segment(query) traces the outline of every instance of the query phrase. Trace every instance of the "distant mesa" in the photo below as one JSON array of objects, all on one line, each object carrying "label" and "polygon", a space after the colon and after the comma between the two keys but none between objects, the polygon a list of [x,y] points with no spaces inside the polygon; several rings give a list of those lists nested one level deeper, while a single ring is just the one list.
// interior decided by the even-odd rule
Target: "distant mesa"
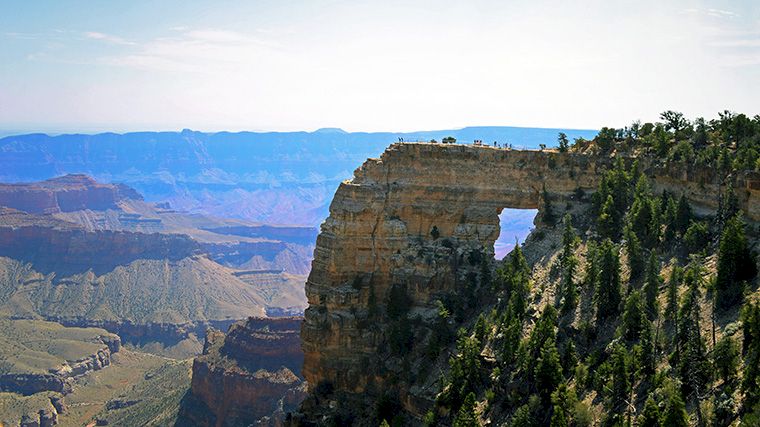
[{"label": "distant mesa", "polygon": [[323,128],[320,128],[313,132],[316,133],[320,133],[325,134],[329,133],[342,134],[347,134],[347,132],[340,128],[332,127],[327,127]]},{"label": "distant mesa", "polygon": [[43,181],[27,183],[0,184],[0,205],[35,214],[50,214],[90,209],[95,210],[115,209],[120,201],[129,199],[138,200],[144,199],[137,191],[130,187],[122,184],[103,184],[84,174],[70,174],[64,176]]}]

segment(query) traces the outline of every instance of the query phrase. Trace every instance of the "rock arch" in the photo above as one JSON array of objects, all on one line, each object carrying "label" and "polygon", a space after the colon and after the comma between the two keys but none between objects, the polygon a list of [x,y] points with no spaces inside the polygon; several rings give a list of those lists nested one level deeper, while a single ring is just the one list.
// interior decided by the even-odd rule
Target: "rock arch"
[{"label": "rock arch", "polygon": [[[411,295],[415,313],[424,317],[440,293],[455,292],[459,282],[457,260],[473,250],[491,251],[499,232],[498,214],[502,208],[538,208],[541,216],[541,190],[545,188],[554,204],[561,206],[579,190],[594,192],[604,171],[614,162],[611,157],[549,151],[514,151],[482,146],[417,143],[398,143],[390,146],[379,159],[368,159],[355,173],[353,179],[340,184],[330,207],[330,215],[322,225],[317,241],[312,269],[306,285],[306,292],[309,303],[301,333],[305,357],[303,373],[312,390],[320,383],[327,382],[337,391],[350,394],[363,392],[372,385],[382,384],[384,376],[373,368],[381,336],[382,324],[368,325],[372,295],[381,306],[391,285],[399,283],[406,285]],[[687,166],[681,167],[648,164],[639,166],[651,177],[656,191],[666,189],[677,194],[685,193],[697,210],[708,211],[716,209],[721,183],[714,171],[693,170]],[[737,178],[735,183],[740,201],[752,221],[760,218],[757,201],[760,179],[751,173]],[[434,225],[438,232],[430,235]]]}]

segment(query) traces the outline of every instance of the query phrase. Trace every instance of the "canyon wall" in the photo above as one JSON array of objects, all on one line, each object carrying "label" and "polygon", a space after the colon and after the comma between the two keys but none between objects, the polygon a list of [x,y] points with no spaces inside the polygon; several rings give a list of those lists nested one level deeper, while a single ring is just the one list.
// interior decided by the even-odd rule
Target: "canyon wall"
[{"label": "canyon wall", "polygon": [[305,396],[306,388],[299,374],[303,359],[299,335],[300,317],[272,319],[252,318],[232,325],[226,335],[218,331],[212,331],[207,334],[203,354],[195,358],[193,366],[191,390],[183,401],[180,414],[180,421],[189,425],[205,426],[266,425],[282,425],[287,413],[296,409]]},{"label": "canyon wall", "polygon": [[168,260],[177,261],[200,253],[199,245],[187,236],[162,234],[148,234],[118,231],[98,231],[90,232],[79,229],[60,229],[36,225],[16,227],[0,224],[0,256],[5,256],[31,263],[36,270],[46,274],[54,271],[63,276],[85,272],[91,269],[97,276],[111,271],[118,266],[124,266],[141,259]]},{"label": "canyon wall", "polygon": [[74,174],[35,183],[0,184],[0,205],[32,213],[43,214],[66,212],[89,209],[94,210],[102,210],[116,208],[119,201],[127,199],[142,200],[142,196],[135,190],[123,184],[103,184],[97,182],[89,176],[78,174]]},{"label": "canyon wall", "polygon": [[[305,358],[303,372],[313,395],[318,389],[331,389],[345,399],[399,385],[388,384],[383,349],[387,344],[387,318],[381,314],[393,287],[401,285],[409,296],[412,316],[421,320],[435,318],[435,300],[450,296],[462,298],[462,288],[468,274],[480,266],[471,261],[478,256],[493,256],[493,245],[499,234],[499,213],[504,208],[538,208],[541,218],[545,191],[552,205],[561,206],[568,202],[588,201],[583,195],[596,190],[603,173],[614,161],[612,157],[549,151],[514,151],[482,146],[402,143],[391,145],[379,159],[368,159],[355,173],[353,179],[340,184],[330,207],[330,215],[322,225],[306,290],[309,306],[301,329]],[[684,193],[697,211],[704,214],[716,211],[723,184],[715,172],[649,162],[641,158],[639,168],[649,176],[656,191],[668,190],[676,194]],[[751,221],[760,221],[760,180],[755,172],[732,177],[738,199]],[[430,401],[416,401],[415,392],[401,388],[399,395],[405,409],[419,416]]]}]

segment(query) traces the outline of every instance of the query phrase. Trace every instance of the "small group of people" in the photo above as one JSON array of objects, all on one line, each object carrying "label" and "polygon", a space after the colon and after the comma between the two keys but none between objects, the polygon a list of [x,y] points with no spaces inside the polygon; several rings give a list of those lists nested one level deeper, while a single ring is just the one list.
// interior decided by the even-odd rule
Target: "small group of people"
[{"label": "small group of people", "polygon": [[[511,144],[505,143],[500,145],[497,141],[493,141],[493,147],[497,148],[501,148],[510,149],[512,148]],[[473,141],[473,145],[480,146],[486,145],[483,140],[477,139]],[[451,138],[452,141],[446,141],[450,138],[444,138],[443,143],[454,143],[455,139]],[[402,137],[397,137],[399,143],[405,142],[405,139]],[[437,142],[433,138],[430,142]]]},{"label": "small group of people", "polygon": [[[502,145],[497,142],[498,141],[493,141],[493,147],[498,148],[511,148],[511,145],[506,143]],[[477,139],[473,141],[473,145],[480,146],[484,145],[483,140],[481,140]]]}]

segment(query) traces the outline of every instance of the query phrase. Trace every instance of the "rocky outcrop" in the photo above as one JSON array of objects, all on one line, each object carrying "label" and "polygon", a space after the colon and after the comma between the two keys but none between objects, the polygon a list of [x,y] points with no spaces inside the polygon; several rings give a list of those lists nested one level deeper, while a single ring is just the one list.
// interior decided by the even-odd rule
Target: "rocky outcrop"
[{"label": "rocky outcrop", "polygon": [[35,414],[28,414],[23,416],[20,422],[20,427],[52,427],[58,424],[58,417],[59,413],[54,406],[50,408],[41,409]]},{"label": "rocky outcrop", "polygon": [[[111,364],[111,356],[120,350],[121,346],[120,338],[115,335],[101,335],[97,341],[104,345],[94,353],[83,358],[75,360],[65,361],[62,365],[55,368],[46,373],[8,373],[0,375],[0,391],[12,392],[24,395],[31,395],[39,392],[50,391],[66,394],[71,392],[72,380],[87,373],[105,368]],[[64,408],[62,401],[58,401],[60,408]],[[50,402],[57,408],[56,402]]]},{"label": "rocky outcrop", "polygon": [[[400,285],[410,299],[410,310],[414,317],[424,319],[435,315],[435,300],[450,297],[462,299],[467,276],[475,266],[473,258],[493,256],[493,245],[499,234],[499,213],[504,208],[538,208],[541,217],[546,199],[557,206],[589,199],[582,196],[595,190],[604,171],[615,161],[611,157],[548,151],[517,151],[475,146],[401,143],[391,145],[379,159],[368,159],[355,173],[353,179],[340,184],[330,207],[330,215],[322,225],[306,290],[309,306],[302,329],[305,358],[303,373],[313,393],[323,385],[344,400],[396,386],[404,408],[413,414],[422,415],[431,401],[421,401],[402,384],[389,384],[382,348],[387,344],[387,320],[383,315],[391,289]],[[760,221],[760,174],[746,173],[725,182],[713,170],[698,170],[640,159],[639,167],[651,177],[654,188],[685,195],[696,209],[709,213],[717,210],[719,194],[724,185],[734,185],[739,202],[751,221]]]},{"label": "rocky outcrop", "polygon": [[305,395],[306,387],[299,375],[303,357],[300,346],[299,329],[302,318],[289,318],[271,319],[250,318],[246,321],[234,324],[226,335],[218,331],[210,331],[207,335],[203,354],[194,360],[191,390],[183,402],[180,418],[189,425],[208,426],[267,425],[281,425],[287,413],[296,409]]},{"label": "rocky outcrop", "polygon": [[24,395],[30,395],[44,391],[52,391],[66,394],[71,391],[71,385],[67,380],[67,378],[53,373],[35,374],[28,373],[18,374],[0,374],[0,391],[12,392]]},{"label": "rocky outcrop", "polygon": [[119,201],[127,199],[143,200],[141,195],[137,191],[123,184],[105,184],[99,183],[87,175],[74,174],[39,182],[12,184],[0,184],[0,205],[32,213],[46,214],[75,211],[88,209],[93,210],[103,210],[116,208]]}]

